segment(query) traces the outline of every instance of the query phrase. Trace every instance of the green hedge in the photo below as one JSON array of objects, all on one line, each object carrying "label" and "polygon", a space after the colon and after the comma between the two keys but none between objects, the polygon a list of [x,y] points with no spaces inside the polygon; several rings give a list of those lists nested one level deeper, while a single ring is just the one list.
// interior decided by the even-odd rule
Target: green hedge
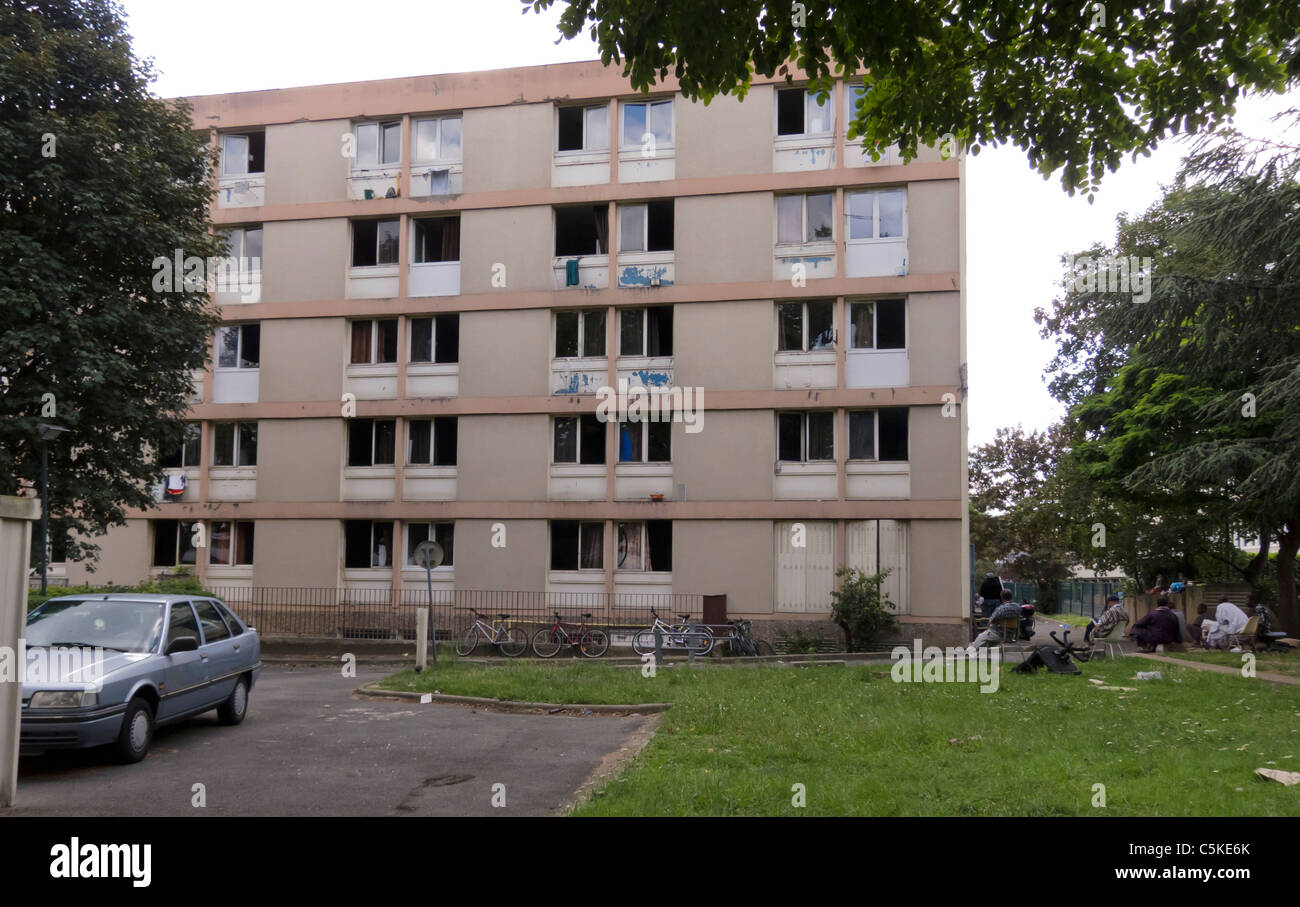
[{"label": "green hedge", "polygon": [[47,587],[47,593],[41,593],[38,589],[28,590],[28,611],[51,598],[70,595],[75,595],[136,592],[158,594],[186,594],[207,595],[211,593],[204,589],[195,576],[164,577],[131,586],[118,585],[67,587]]}]

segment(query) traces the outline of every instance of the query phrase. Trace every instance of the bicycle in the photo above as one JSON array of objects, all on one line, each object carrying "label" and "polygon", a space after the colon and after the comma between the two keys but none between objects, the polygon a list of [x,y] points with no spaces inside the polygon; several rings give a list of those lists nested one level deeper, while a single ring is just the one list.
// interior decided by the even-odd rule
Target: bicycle
[{"label": "bicycle", "polygon": [[657,631],[661,638],[663,648],[686,648],[692,655],[708,655],[716,642],[712,632],[706,625],[690,622],[690,614],[678,614],[681,624],[668,624],[661,619],[652,607],[650,611],[654,619],[652,626],[637,632],[632,638],[632,649],[640,656],[656,651],[655,638]]},{"label": "bicycle", "polygon": [[592,618],[592,613],[582,613],[583,621],[577,625],[564,623],[559,612],[554,612],[555,622],[553,626],[540,628],[534,635],[532,641],[533,650],[541,658],[552,658],[564,644],[577,648],[584,656],[592,658],[600,657],[607,651],[610,641],[606,632],[598,628],[586,626],[586,620]]},{"label": "bicycle", "polygon": [[[463,657],[472,653],[479,643],[480,638],[497,647],[502,654],[508,657],[518,657],[528,648],[528,636],[522,628],[489,623],[481,613],[471,607],[469,611],[475,616],[475,621],[464,633],[456,648],[457,654]],[[502,622],[509,618],[509,614],[499,614],[498,617]]]},{"label": "bicycle", "polygon": [[771,643],[766,640],[755,640],[752,635],[751,621],[738,619],[729,622],[729,626],[727,639],[730,651],[734,654],[744,656],[775,655],[775,650]]}]

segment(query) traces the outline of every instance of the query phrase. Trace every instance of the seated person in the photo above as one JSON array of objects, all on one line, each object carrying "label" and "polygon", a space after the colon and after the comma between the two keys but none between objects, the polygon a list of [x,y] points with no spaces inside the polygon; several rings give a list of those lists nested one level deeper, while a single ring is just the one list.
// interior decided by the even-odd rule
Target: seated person
[{"label": "seated person", "polygon": [[1138,643],[1139,651],[1148,653],[1154,652],[1157,645],[1179,642],[1180,630],[1177,618],[1171,609],[1170,600],[1162,597],[1157,602],[1157,607],[1133,625],[1130,635]]},{"label": "seated person", "polygon": [[1197,617],[1187,626],[1188,636],[1188,641],[1195,643],[1199,645],[1203,645],[1203,631],[1208,618],[1208,611],[1206,603],[1202,602],[1197,606]]},{"label": "seated person", "polygon": [[1012,601],[1012,594],[1010,590],[1003,590],[1001,594],[1001,603],[990,615],[988,628],[978,636],[971,644],[970,648],[977,649],[994,642],[1004,642],[1002,621],[1015,618],[1017,624],[1016,628],[1007,632],[1014,634],[1013,639],[1019,632],[1019,622],[1021,618],[1021,606]]},{"label": "seated person", "polygon": [[1208,628],[1205,634],[1205,644],[1206,648],[1227,649],[1229,640],[1233,634],[1239,633],[1245,628],[1248,618],[1244,611],[1231,602],[1226,600],[1219,603],[1216,608],[1213,626],[1208,626],[1210,622],[1206,624]]},{"label": "seated person", "polygon": [[1112,594],[1107,597],[1107,607],[1100,619],[1094,619],[1085,630],[1085,644],[1090,644],[1094,641],[1106,640],[1121,622],[1126,626],[1130,623],[1130,618],[1123,608],[1118,594]]}]

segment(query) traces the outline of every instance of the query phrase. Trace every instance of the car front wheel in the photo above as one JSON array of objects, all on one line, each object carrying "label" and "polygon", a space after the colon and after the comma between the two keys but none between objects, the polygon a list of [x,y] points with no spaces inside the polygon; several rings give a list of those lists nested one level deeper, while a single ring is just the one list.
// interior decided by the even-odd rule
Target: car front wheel
[{"label": "car front wheel", "polygon": [[248,701],[248,686],[246,678],[240,677],[229,697],[217,710],[218,720],[224,725],[238,725],[243,721],[246,714]]},{"label": "car front wheel", "polygon": [[130,701],[124,714],[123,721],[115,749],[119,761],[125,764],[140,762],[147,753],[151,744],[154,730],[154,717],[152,707],[144,698],[136,697]]}]

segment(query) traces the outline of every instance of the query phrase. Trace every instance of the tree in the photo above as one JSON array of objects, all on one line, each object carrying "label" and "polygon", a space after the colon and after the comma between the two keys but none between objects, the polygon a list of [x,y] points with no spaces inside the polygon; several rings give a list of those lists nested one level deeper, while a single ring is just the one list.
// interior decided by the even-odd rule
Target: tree
[{"label": "tree", "polygon": [[832,617],[844,633],[846,652],[864,651],[869,644],[882,633],[896,629],[896,622],[891,609],[894,605],[882,591],[881,585],[891,571],[887,569],[874,574],[867,574],[856,568],[840,567],[835,574],[842,581],[831,594],[833,602]]},{"label": "tree", "polygon": [[[791,75],[795,65],[823,90],[833,76],[865,73],[869,89],[851,127],[869,146],[897,144],[909,160],[920,145],[936,145],[949,136],[977,153],[982,145],[1011,142],[1028,151],[1030,163],[1046,176],[1061,169],[1064,189],[1091,193],[1106,170],[1115,170],[1124,154],[1146,154],[1168,135],[1215,128],[1247,90],[1278,92],[1300,77],[1300,7],[1289,0],[1204,0],[1168,4],[1163,0],[1142,0],[1122,5],[1054,0],[972,3],[949,0],[884,0],[777,2],[750,0],[713,4],[690,0],[566,0],[558,28],[566,39],[588,30],[605,64],[620,63],[635,89],[646,90],[672,72],[686,97],[707,101],[717,94],[744,94],[754,76]],[[552,7],[556,0],[522,0],[537,12]]]},{"label": "tree", "polygon": [[80,537],[69,542],[69,558],[82,559],[98,550],[86,539],[124,520],[126,508],[149,506],[148,483],[157,476],[149,452],[180,446],[193,370],[205,366],[207,341],[218,322],[202,281],[185,284],[177,274],[175,292],[155,288],[156,260],[173,261],[177,254],[205,259],[224,254],[224,243],[211,235],[208,214],[213,160],[206,134],[193,131],[187,107],[149,95],[152,70],[132,56],[120,8],[108,0],[0,2],[0,305],[5,323],[0,339],[0,488],[11,494],[40,475],[37,423],[57,423],[71,431],[49,447],[52,529]]}]

